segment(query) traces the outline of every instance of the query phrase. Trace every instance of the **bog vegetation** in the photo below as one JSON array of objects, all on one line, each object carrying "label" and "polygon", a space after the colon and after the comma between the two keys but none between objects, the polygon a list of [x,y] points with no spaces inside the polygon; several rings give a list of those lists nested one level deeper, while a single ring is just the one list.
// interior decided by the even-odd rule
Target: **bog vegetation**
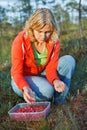
[{"label": "bog vegetation", "polygon": [[[70,22],[67,21],[67,16],[65,20],[61,22],[61,30],[60,34],[61,48],[60,56],[68,54],[72,55],[76,60],[76,67],[75,72],[72,79],[71,84],[70,92],[69,93],[66,101],[63,105],[55,107],[52,102],[51,107],[50,113],[46,119],[36,122],[20,121],[20,122],[12,120],[10,118],[8,114],[8,110],[18,103],[24,102],[24,100],[19,97],[12,91],[10,82],[10,78],[11,58],[11,48],[12,42],[17,33],[22,30],[23,26],[23,24],[16,23],[13,25],[10,24],[5,21],[5,22],[0,21],[0,130],[86,130],[87,128],[87,104],[86,106],[87,100],[87,32],[86,27],[87,29],[87,23],[86,25],[87,18],[85,17],[81,19],[80,19],[78,24],[74,24]],[[59,18],[59,14],[58,16],[56,11],[55,13],[56,17]],[[57,9],[56,5],[54,9]],[[69,6],[70,8],[70,3]]]}]

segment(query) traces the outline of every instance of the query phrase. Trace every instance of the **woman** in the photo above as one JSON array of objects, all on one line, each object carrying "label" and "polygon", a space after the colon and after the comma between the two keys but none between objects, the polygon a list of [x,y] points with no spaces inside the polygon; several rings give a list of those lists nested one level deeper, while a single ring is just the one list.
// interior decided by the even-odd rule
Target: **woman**
[{"label": "woman", "polygon": [[54,99],[54,103],[57,104],[62,104],[65,100],[69,90],[71,78],[74,71],[75,65],[75,61],[73,57],[68,55],[60,57],[59,59],[60,43],[60,42],[58,38],[58,31],[55,19],[52,13],[49,9],[43,8],[42,8],[35,11],[28,20],[25,25],[25,29],[17,35],[13,42],[12,49],[12,59],[11,78],[12,78],[11,83],[13,89],[15,93],[24,98],[24,100],[28,103],[32,103],[36,101],[43,101],[50,100]]}]

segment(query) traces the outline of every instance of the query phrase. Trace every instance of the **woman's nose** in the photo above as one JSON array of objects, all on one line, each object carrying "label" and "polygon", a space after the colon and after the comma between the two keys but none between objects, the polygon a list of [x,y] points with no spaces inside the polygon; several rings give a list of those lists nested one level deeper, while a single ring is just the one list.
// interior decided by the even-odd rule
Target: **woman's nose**
[{"label": "woman's nose", "polygon": [[45,41],[46,35],[46,33],[44,31],[42,34],[42,37]]}]

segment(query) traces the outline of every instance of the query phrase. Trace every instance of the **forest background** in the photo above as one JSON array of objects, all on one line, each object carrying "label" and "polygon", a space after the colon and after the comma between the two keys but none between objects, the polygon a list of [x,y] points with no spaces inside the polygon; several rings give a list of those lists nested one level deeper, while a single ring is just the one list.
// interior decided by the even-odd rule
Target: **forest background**
[{"label": "forest background", "polygon": [[[5,6],[1,6],[0,4],[0,129],[3,130],[57,130],[86,130],[87,128],[87,104],[86,106],[87,100],[87,9],[86,0],[61,0],[61,2],[59,2],[55,0],[26,0],[14,1],[14,3],[13,4],[11,0],[9,0],[7,5]],[[71,83],[71,87],[70,92],[67,98],[67,102],[63,105],[62,106],[58,106],[56,109],[52,103],[51,110],[51,111],[47,119],[37,123],[35,122],[22,122],[12,121],[9,116],[8,114],[8,110],[16,104],[24,101],[18,97],[13,92],[11,88],[10,79],[11,57],[11,48],[12,42],[14,38],[18,33],[18,32],[22,30],[25,22],[36,9],[42,7],[50,8],[54,14],[58,24],[60,28],[60,32],[61,50],[60,56],[67,54],[73,55],[76,60],[76,69],[73,77]]]}]

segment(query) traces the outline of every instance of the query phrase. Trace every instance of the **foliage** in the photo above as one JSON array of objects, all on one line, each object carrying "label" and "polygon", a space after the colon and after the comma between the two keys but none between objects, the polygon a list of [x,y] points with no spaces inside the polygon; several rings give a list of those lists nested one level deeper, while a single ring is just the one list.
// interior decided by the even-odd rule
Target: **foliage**
[{"label": "foliage", "polygon": [[4,21],[2,20],[7,20],[6,13],[5,7],[4,9],[1,5],[0,7],[0,22]]},{"label": "foliage", "polygon": [[6,129],[6,130],[10,129],[15,130],[21,130],[19,129],[26,130],[73,130],[86,130],[87,121],[86,120],[86,104],[87,98],[86,100],[87,84],[87,55],[86,57],[87,51],[87,45],[86,47],[87,42],[87,38],[85,37],[81,38],[76,36],[79,36],[77,35],[72,35],[72,31],[71,34],[63,35],[60,37],[61,41],[61,53],[60,55],[70,54],[74,56],[76,60],[76,69],[71,82],[71,87],[70,92],[68,95],[67,100],[64,105],[59,106],[55,106],[52,102],[51,107],[50,113],[47,118],[47,119],[37,122],[32,122],[24,121],[20,122],[12,120],[10,118],[8,114],[8,110],[18,103],[23,102],[25,101],[19,97],[12,91],[10,82],[11,80],[10,74],[11,64],[11,55],[10,50],[11,52],[11,47],[12,41],[17,34],[21,29],[22,28],[21,26],[18,28],[11,26],[10,24],[4,23],[5,24],[1,24],[1,28],[5,28],[1,31],[3,32],[0,34],[1,37],[0,48],[1,55],[0,53],[0,129],[2,130]]},{"label": "foliage", "polygon": [[[79,29],[79,25],[77,23],[73,24],[70,20],[69,11],[64,9],[61,5],[56,4],[55,7],[51,6],[53,7],[53,11],[58,22],[60,26],[61,32],[60,34],[61,48],[60,56],[67,54],[69,54],[75,57],[76,61],[76,68],[71,83],[71,87],[70,92],[68,95],[67,100],[64,105],[59,106],[55,106],[52,102],[51,107],[50,113],[48,116],[46,120],[44,120],[37,122],[29,122],[27,121],[19,122],[11,120],[8,114],[8,110],[18,103],[23,102],[25,101],[19,97],[12,91],[10,82],[11,80],[10,74],[11,64],[11,47],[13,39],[22,28],[23,26],[19,23],[23,23],[24,21],[33,10],[35,10],[35,7],[31,7],[29,2],[31,2],[30,0],[28,1],[21,0],[21,6],[17,4],[14,5],[16,6],[11,8],[9,5],[8,13],[10,11],[14,13],[17,11],[20,12],[18,17],[10,17],[11,21],[15,24],[12,25],[5,21],[9,18],[6,17],[6,12],[5,8],[4,11],[0,6],[0,9],[2,12],[0,16],[0,20],[2,21],[2,17],[4,22],[0,22],[0,129],[3,130],[33,130],[82,130],[86,130],[87,128],[87,116],[86,118],[87,112],[87,108],[86,104],[87,98],[87,29],[86,31],[87,26],[86,22],[87,20],[86,15],[85,15],[87,11],[86,9],[86,5],[82,6],[82,16],[84,16],[81,20],[83,29],[82,31],[83,35],[82,36],[84,37],[80,37]],[[52,0],[47,2],[43,0],[42,2],[44,6],[48,3],[50,4],[52,3],[53,5],[54,1]],[[35,0],[36,8],[38,7],[38,3],[42,1],[41,0],[37,1],[38,0]],[[69,8],[72,8],[72,5],[69,5]],[[78,7],[78,2],[77,5]]]},{"label": "foliage", "polygon": [[[5,70],[1,71],[0,76],[0,95],[0,129],[4,130],[5,129],[19,130],[21,129],[26,130],[30,129],[28,130],[59,130],[57,129],[62,130],[86,130],[86,110],[85,112],[86,106],[85,102],[86,100],[86,96],[83,94],[86,94],[86,92],[84,93],[79,93],[72,98],[72,94],[71,96],[70,94],[67,100],[69,101],[64,104],[60,106],[55,106],[52,104],[51,103],[51,108],[50,113],[47,118],[46,120],[42,120],[37,122],[33,122],[23,121],[19,122],[17,121],[11,120],[8,114],[8,110],[12,108],[15,104],[22,102],[24,102],[24,100],[20,98],[14,93],[13,92],[10,85],[10,68],[6,68]],[[73,76],[75,76],[72,82],[72,85],[74,85],[75,89],[77,89],[78,84],[75,84],[79,82],[78,78],[77,80],[75,79],[79,76],[78,75],[79,68],[76,68],[77,73],[78,74]],[[85,83],[83,84],[83,88],[86,83],[87,85],[87,79],[84,79],[84,81],[82,80],[83,83],[85,80]],[[82,71],[81,78],[84,78],[84,71]],[[80,83],[79,86],[79,90],[81,86],[81,84]],[[74,91],[74,95],[76,92],[77,91]],[[73,82],[74,82],[76,83],[73,84]],[[79,62],[78,65],[79,67]]]},{"label": "foliage", "polygon": [[20,28],[21,28],[23,27],[19,26],[16,28],[11,25],[12,24],[6,23],[0,23],[0,68],[1,66],[4,67],[10,64],[11,64],[11,48],[12,42],[14,38],[17,34],[19,32]]},{"label": "foliage", "polygon": [[[65,21],[70,22],[70,18],[72,23],[73,23],[73,19],[75,22],[81,21],[81,20],[84,16],[86,19],[87,8],[86,10],[87,6],[83,4],[82,5],[82,0],[78,0],[80,1],[78,2],[75,0],[73,2],[71,1],[65,2],[65,0],[63,0],[60,2],[64,5],[63,6],[59,4],[59,2],[55,0],[47,0],[49,1],[41,0],[34,0],[34,2],[30,0],[20,0],[20,1],[16,3],[15,1],[13,5],[8,4],[7,8],[4,8],[0,6],[0,10],[1,12],[0,17],[0,21],[4,21],[3,20],[11,22],[12,24],[16,24],[17,22],[24,23],[26,19],[30,17],[31,13],[37,9],[38,8],[46,6],[46,7],[50,7],[51,10],[53,10],[53,14],[54,13],[56,17],[58,22],[61,23],[61,22],[67,20]],[[74,13],[75,10],[77,15],[78,12],[77,19],[76,21],[75,18],[76,20],[76,16],[73,15]],[[62,27],[60,23],[61,29]],[[15,7],[14,5],[15,3]],[[16,15],[13,15],[14,14]]]}]

